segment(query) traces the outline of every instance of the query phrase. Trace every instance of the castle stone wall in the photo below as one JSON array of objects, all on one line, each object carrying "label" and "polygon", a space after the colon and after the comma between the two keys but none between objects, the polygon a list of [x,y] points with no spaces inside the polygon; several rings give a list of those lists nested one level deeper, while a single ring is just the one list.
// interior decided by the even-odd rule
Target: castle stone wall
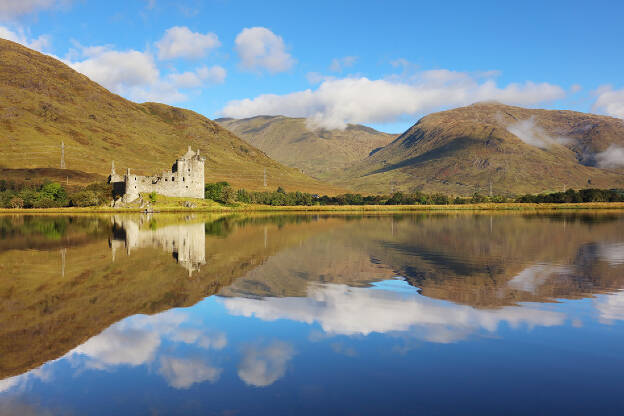
[{"label": "castle stone wall", "polygon": [[125,202],[130,202],[138,198],[140,193],[149,193],[154,192],[162,195],[174,197],[204,198],[204,189],[205,183],[204,166],[205,158],[199,155],[199,151],[193,152],[189,146],[187,153],[176,160],[170,171],[165,171],[156,175],[151,176],[133,175],[128,167],[126,174],[122,177],[116,174],[113,167],[109,181],[113,184],[114,189],[123,189],[124,193],[123,198]]}]

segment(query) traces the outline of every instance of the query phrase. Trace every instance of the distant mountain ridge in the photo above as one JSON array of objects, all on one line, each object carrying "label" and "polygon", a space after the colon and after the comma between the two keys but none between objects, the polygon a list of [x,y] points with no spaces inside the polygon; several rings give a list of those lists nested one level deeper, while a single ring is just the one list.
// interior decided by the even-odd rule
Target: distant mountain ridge
[{"label": "distant mountain ridge", "polygon": [[170,168],[176,157],[183,154],[189,144],[206,156],[206,182],[227,181],[237,187],[262,190],[265,170],[268,188],[274,189],[281,186],[287,189],[323,193],[334,193],[341,190],[308,177],[296,169],[287,167],[269,158],[265,153],[250,145],[216,123],[192,111],[156,103],[137,104],[112,93],[53,57],[35,51],[13,42],[0,39],[0,169],[35,169],[35,174],[42,175],[42,168],[60,168],[61,146],[64,141],[66,166],[71,178],[81,178],[77,171],[88,172],[105,177],[110,171],[112,160],[119,172],[128,167],[139,174],[151,174]]},{"label": "distant mountain ridge", "polygon": [[260,149],[272,158],[288,166],[295,167],[316,178],[325,179],[331,178],[335,172],[348,167],[391,142],[397,135],[380,132],[367,126],[350,124],[343,130],[337,130],[313,129],[308,127],[304,118],[294,118],[283,116],[257,116],[243,119],[222,118],[214,120],[252,145]]},{"label": "distant mountain ridge", "polygon": [[427,115],[387,146],[335,175],[334,183],[364,192],[389,192],[393,189],[407,191],[443,192],[449,194],[469,195],[475,192],[501,194],[516,193],[533,193],[571,188],[599,187],[604,188],[624,187],[624,160],[616,159],[620,148],[624,150],[624,120],[604,116],[568,111],[540,110],[509,106],[497,103],[477,103],[469,106]]}]

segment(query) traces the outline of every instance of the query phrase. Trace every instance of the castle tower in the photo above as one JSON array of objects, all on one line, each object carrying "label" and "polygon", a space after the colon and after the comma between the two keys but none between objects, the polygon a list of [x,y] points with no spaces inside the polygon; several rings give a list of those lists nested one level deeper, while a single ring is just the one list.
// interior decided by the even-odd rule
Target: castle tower
[{"label": "castle tower", "polygon": [[141,191],[137,186],[137,182],[136,177],[131,175],[130,168],[127,168],[125,178],[124,176],[125,188],[124,201],[129,202],[133,201],[138,198]]}]

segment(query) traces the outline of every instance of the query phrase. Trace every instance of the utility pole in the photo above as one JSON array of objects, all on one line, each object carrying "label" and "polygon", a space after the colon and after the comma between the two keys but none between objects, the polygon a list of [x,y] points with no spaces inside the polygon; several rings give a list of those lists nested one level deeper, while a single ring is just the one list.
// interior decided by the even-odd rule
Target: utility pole
[{"label": "utility pole", "polygon": [[61,264],[62,277],[66,276],[65,275],[65,271],[66,255],[67,250],[68,249],[64,248],[60,250],[61,255],[61,259],[62,265]]},{"label": "utility pole", "polygon": [[264,176],[263,185],[266,189],[267,185],[266,169],[267,168],[264,168]]},{"label": "utility pole", "polygon": [[61,158],[60,167],[61,169],[65,169],[66,168],[64,156],[64,143],[62,140],[61,149]]}]

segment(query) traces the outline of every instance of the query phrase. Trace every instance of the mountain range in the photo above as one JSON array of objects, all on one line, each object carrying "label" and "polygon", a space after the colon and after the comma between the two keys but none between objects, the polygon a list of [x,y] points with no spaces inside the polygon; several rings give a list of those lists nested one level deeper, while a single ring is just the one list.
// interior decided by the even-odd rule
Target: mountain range
[{"label": "mountain range", "polygon": [[[206,182],[224,181],[252,190],[283,188],[322,194],[333,194],[350,191],[368,194],[401,191],[441,192],[454,195],[470,195],[475,192],[499,194],[535,193],[573,188],[624,188],[624,120],[581,112],[529,109],[487,102],[426,115],[401,135],[384,133],[362,125],[350,125],[342,130],[319,129],[308,125],[305,119],[280,116],[260,116],[244,119],[219,119],[215,122],[192,111],[157,103],[134,103],[110,92],[57,59],[0,38],[0,171],[4,178],[39,179],[45,177],[75,183],[87,183],[107,177],[113,160],[119,172],[128,167],[138,174],[152,174],[167,168],[190,145],[206,155]],[[61,142],[64,146],[65,169],[61,169]]]},{"label": "mountain range", "polygon": [[447,194],[470,195],[475,192],[500,194],[544,192],[573,188],[602,187],[624,187],[624,160],[618,159],[618,152],[624,154],[624,120],[580,112],[529,109],[494,103],[477,103],[469,106],[427,115],[398,137],[358,125],[350,125],[345,131],[308,129],[304,119],[263,116],[239,120],[223,119],[217,121],[272,157],[285,164],[298,167],[314,176],[363,193],[387,193],[398,190],[407,191],[443,192]]}]

